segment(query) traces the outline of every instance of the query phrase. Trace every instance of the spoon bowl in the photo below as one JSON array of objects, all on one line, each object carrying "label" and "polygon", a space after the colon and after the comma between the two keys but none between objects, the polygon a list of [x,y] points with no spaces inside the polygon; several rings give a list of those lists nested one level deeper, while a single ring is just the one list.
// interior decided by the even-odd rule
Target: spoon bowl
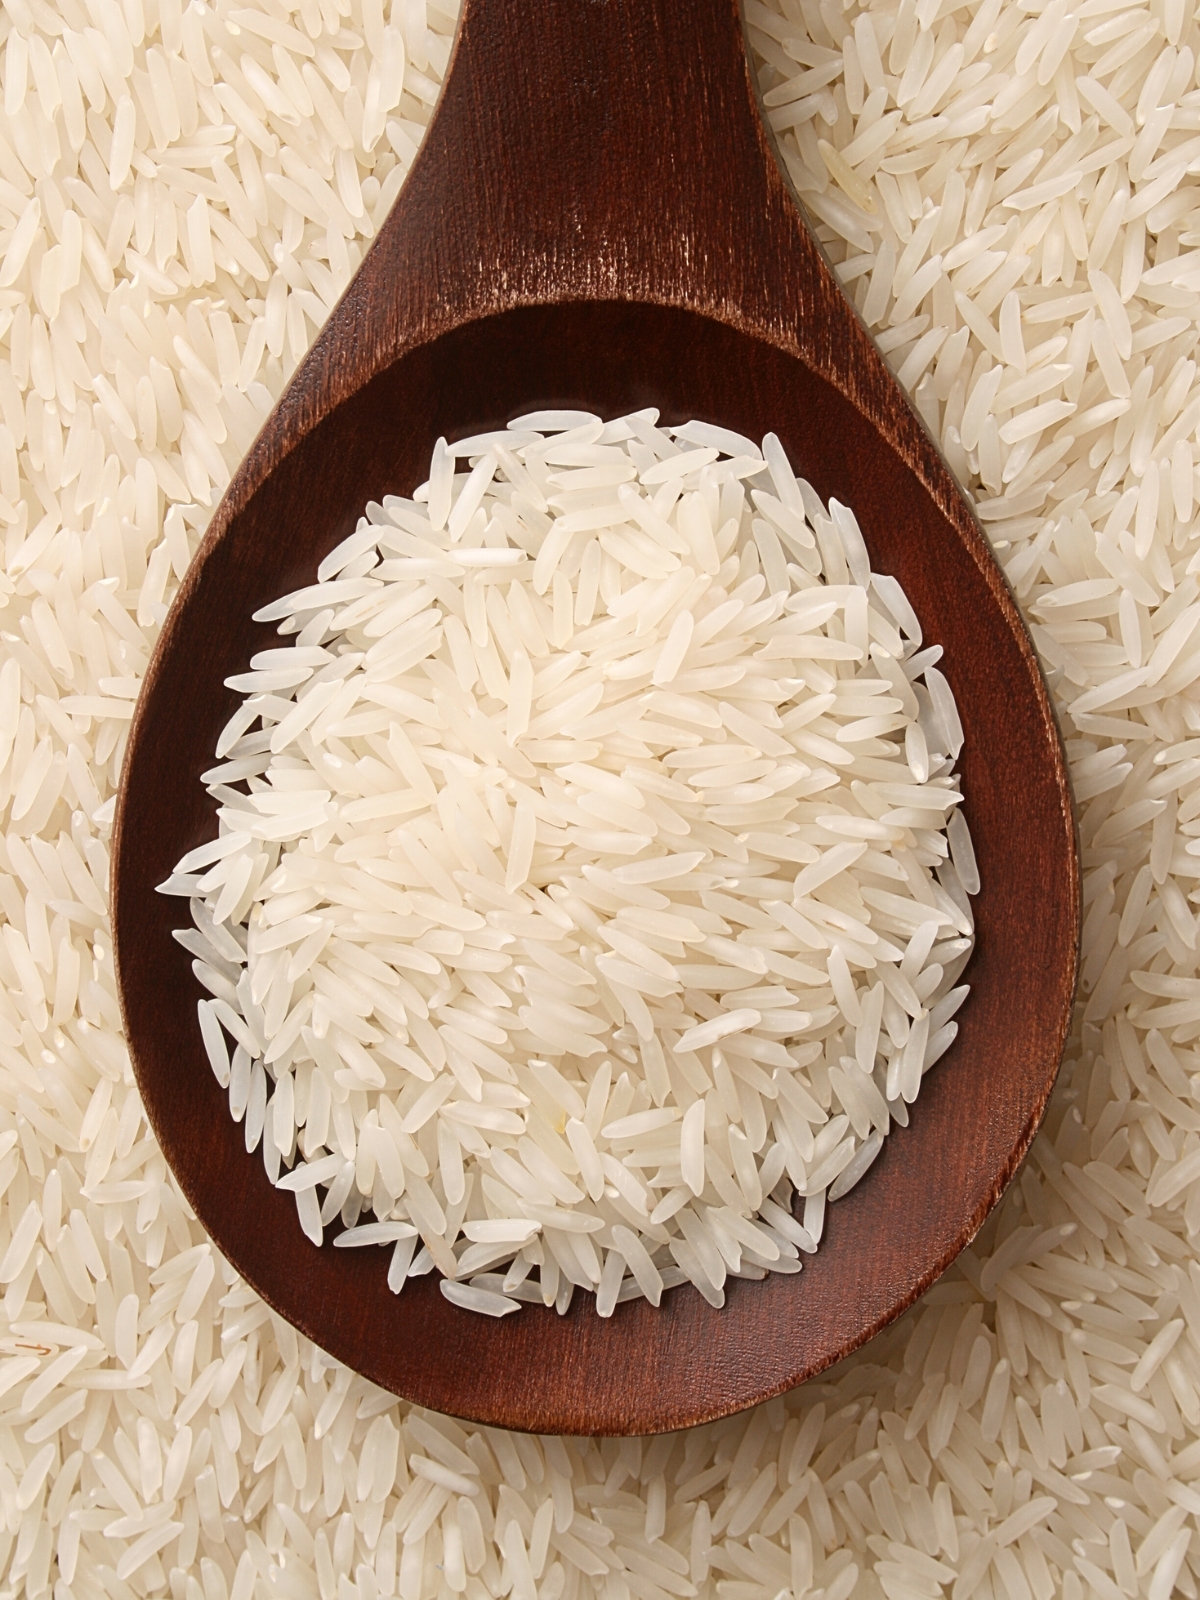
[{"label": "spoon bowl", "polygon": [[[767,1398],[830,1366],[911,1305],[974,1235],[1026,1153],[1047,1103],[1071,1019],[1079,935],[1079,864],[1065,762],[1047,691],[1014,601],[958,486],[840,290],[781,175],[757,108],[735,0],[692,0],[685,24],[670,0],[467,0],[449,76],[423,149],[376,243],[228,489],[163,628],[132,725],[113,842],[114,938],[121,998],[134,1069],[156,1135],[197,1216],[232,1263],[275,1310],[352,1368],[412,1401],[483,1423],[546,1433],[650,1433],[710,1420]],[[213,804],[199,779],[238,697],[223,682],[275,637],[251,613],[278,595],[312,581],[322,556],[352,530],[367,501],[414,490],[438,436],[465,437],[542,406],[582,407],[607,416],[654,404],[668,423],[696,416],[753,437],[775,430],[799,474],[856,510],[875,569],[899,578],[954,690],[966,736],[958,766],[982,878],[968,1000],[955,1044],[925,1083],[909,1129],[893,1131],[869,1176],[829,1213],[823,1244],[799,1276],[730,1283],[720,1312],[687,1287],[600,1320],[586,1295],[563,1317],[536,1307],[496,1322],[450,1305],[431,1275],[389,1294],[384,1252],[315,1249],[299,1230],[291,1196],[270,1187],[260,1159],[249,1156],[207,1063],[195,1017],[201,990],[171,930],[182,923],[179,903],[154,892],[182,854],[217,831]]]}]

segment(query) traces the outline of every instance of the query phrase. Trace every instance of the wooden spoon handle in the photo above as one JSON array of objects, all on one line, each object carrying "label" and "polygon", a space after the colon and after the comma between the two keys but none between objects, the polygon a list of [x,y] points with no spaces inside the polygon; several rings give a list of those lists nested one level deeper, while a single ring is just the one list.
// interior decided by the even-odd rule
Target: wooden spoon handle
[{"label": "wooden spoon handle", "polygon": [[454,55],[437,113],[404,189],[339,311],[314,350],[301,389],[320,392],[319,415],[341,399],[338,354],[349,318],[370,342],[375,371],[406,350],[472,319],[523,304],[589,299],[646,301],[687,307],[767,338],[799,355],[849,394],[891,381],[824,262],[781,173],[758,110],[737,0],[527,0],[466,0]]},{"label": "wooden spoon handle", "polygon": [[410,183],[415,192],[429,193],[431,214],[424,219],[452,255],[456,286],[476,267],[481,300],[629,297],[762,313],[770,306],[775,230],[782,224],[795,233],[795,215],[760,119],[736,0],[602,0],[466,0],[454,61],[434,125]]}]

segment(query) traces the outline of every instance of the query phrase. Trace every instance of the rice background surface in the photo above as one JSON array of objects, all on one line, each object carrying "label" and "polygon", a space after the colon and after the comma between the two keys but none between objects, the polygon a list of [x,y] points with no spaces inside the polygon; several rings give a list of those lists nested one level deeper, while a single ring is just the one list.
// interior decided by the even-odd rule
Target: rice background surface
[{"label": "rice background surface", "polygon": [[801,1596],[1194,1597],[1200,1567],[1200,962],[1193,902],[1200,865],[1200,527],[1196,526],[1200,253],[1200,34],[1190,0],[1029,0],[747,3],[751,37],[787,165],[846,284],[976,502],[1033,628],[1059,702],[1080,809],[1087,898],[1080,1011],[1051,1112],[1020,1177],[973,1247],[913,1312],[822,1381],[727,1423],[656,1441],[557,1441],[473,1431],[402,1405],[330,1362],[273,1316],[215,1253],[179,1196],[143,1118],[118,1025],[107,914],[107,843],[125,733],[156,630],[223,485],[356,264],[410,166],[448,58],[454,18],[423,0],[390,1],[4,0],[0,137],[0,1200],[0,1595],[367,1600],[512,1593],[517,1599]]}]

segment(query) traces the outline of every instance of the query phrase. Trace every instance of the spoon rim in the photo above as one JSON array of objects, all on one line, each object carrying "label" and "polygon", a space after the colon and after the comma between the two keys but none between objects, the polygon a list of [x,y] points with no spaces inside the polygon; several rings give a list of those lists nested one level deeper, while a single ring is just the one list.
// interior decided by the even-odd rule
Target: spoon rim
[{"label": "spoon rim", "polygon": [[[973,1237],[1026,1152],[1044,1109],[1071,1016],[1070,994],[1062,1006],[1052,1048],[1047,1052],[1048,1072],[1029,1117],[992,1178],[991,1185],[960,1222],[952,1238],[921,1272],[909,1275],[901,1291],[892,1298],[883,1314],[861,1324],[854,1336],[797,1372],[778,1373],[762,1382],[745,1385],[736,1400],[723,1399],[685,1409],[676,1401],[658,1408],[647,1407],[633,1418],[610,1409],[603,1415],[580,1416],[579,1412],[543,1406],[535,1416],[521,1409],[521,1400],[501,1397],[494,1406],[468,1403],[461,1407],[444,1407],[471,1420],[538,1431],[593,1432],[599,1422],[605,1431],[658,1431],[710,1420],[758,1402],[791,1386],[800,1377],[811,1377],[862,1344],[911,1305]],[[214,521],[214,528],[201,547],[164,628],[131,728],[126,774],[132,774],[137,767],[138,751],[145,746],[155,690],[166,660],[186,642],[187,621],[212,562],[238,525],[238,518],[255,498],[252,494],[241,507]],[[131,792],[123,782],[113,838],[114,881],[118,888],[114,900],[114,944],[122,1002],[134,1064],[156,1134],[170,1159],[175,1141],[171,1126],[162,1114],[161,1093],[156,1091],[152,1072],[147,1072],[140,1043],[138,1022],[126,1006],[130,981],[125,955],[125,899],[121,892],[130,858],[126,838]],[[981,568],[973,545],[988,550],[974,523],[967,528],[941,517],[983,578],[989,578],[990,598],[1014,643],[1029,642],[1012,596],[990,556]],[[247,1273],[269,1305],[321,1344],[321,1329],[298,1312],[296,1305]],[[188,1199],[232,1260],[238,1255],[237,1246],[226,1228],[208,1222],[204,1195],[186,1182],[176,1167]],[[1053,726],[1053,710],[1036,656],[1029,649],[1025,665],[1033,669],[1027,685],[1034,690],[1032,702],[1043,722],[1048,711]],[[1069,784],[1060,741],[1055,732],[1047,742],[1056,760],[1059,795],[1069,806]],[[567,307],[543,308],[560,313],[592,309],[607,312],[615,310],[612,302],[597,302],[593,308]],[[1071,992],[1077,963],[1078,915],[1071,916],[1074,939]],[[1078,887],[1077,840],[1069,852],[1074,886]],[[666,308],[652,306],[633,309],[666,316],[673,314]],[[488,322],[499,322],[537,308],[520,308]],[[724,331],[740,341],[749,336],[725,324]],[[714,320],[689,311],[682,315],[719,326]],[[531,1306],[523,1312],[526,1317],[551,1316]],[[419,1403],[430,1403],[430,1399],[410,1390],[405,1391]],[[789,362],[796,361],[790,352],[776,350],[774,354]],[[230,1137],[236,1138],[238,1132],[225,1111]],[[852,1195],[833,1208],[833,1212],[852,1203]],[[738,1285],[736,1293],[743,1298],[750,1285]],[[885,1153],[898,1137],[894,1133],[885,1144]],[[459,1313],[473,1323],[477,1321],[468,1311]],[[472,327],[477,334],[487,332],[479,323]],[[271,475],[261,481],[257,488],[267,487]],[[296,1229],[294,1214],[289,1214],[290,1225]],[[717,1315],[729,1316],[733,1305]],[[284,456],[278,465],[282,468],[290,457]],[[871,418],[863,416],[863,423],[871,426]],[[954,1070],[949,1059],[944,1067]],[[241,1157],[251,1165],[253,1158]],[[363,1363],[353,1363],[361,1371]],[[813,1269],[806,1267],[804,1277]]]}]

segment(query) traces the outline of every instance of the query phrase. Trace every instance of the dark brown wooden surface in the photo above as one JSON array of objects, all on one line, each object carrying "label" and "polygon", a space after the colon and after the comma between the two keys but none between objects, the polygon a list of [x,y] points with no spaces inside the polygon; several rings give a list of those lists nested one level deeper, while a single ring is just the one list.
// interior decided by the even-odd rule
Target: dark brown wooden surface
[{"label": "dark brown wooden surface", "polygon": [[[958,488],[830,274],[781,175],[758,114],[735,0],[467,0],[452,69],[427,140],[379,239],[228,490],[163,629],[132,726],[113,843],[114,927],[121,996],[134,1067],[156,1135],[197,1214],[228,1257],[274,1308],[351,1367],[412,1400],[471,1419],[542,1432],[647,1433],[711,1419],[780,1392],[850,1352],[914,1301],[975,1233],[1030,1145],[1058,1067],[1072,1009],[1079,928],[1078,860],[1065,764],[1045,685],[1014,603]],[[909,1131],[894,1131],[868,1179],[831,1210],[824,1245],[799,1276],[733,1284],[719,1313],[688,1288],[668,1294],[660,1311],[632,1302],[602,1322],[582,1294],[566,1318],[531,1307],[497,1323],[451,1307],[429,1277],[389,1294],[385,1251],[316,1250],[300,1233],[291,1196],[270,1189],[260,1159],[248,1157],[200,1046],[189,958],[169,936],[187,909],[153,890],[185,850],[216,832],[213,810],[199,780],[236,698],[221,682],[273,636],[249,620],[255,607],[305,581],[370,499],[414,488],[438,433],[462,437],[541,404],[585,405],[606,414],[655,403],[669,422],[695,415],[753,435],[777,430],[798,470],[857,510],[876,567],[901,579],[955,691],[967,737],[960,768],[984,886],[976,902],[978,938],[958,1042],[926,1081]]]}]

